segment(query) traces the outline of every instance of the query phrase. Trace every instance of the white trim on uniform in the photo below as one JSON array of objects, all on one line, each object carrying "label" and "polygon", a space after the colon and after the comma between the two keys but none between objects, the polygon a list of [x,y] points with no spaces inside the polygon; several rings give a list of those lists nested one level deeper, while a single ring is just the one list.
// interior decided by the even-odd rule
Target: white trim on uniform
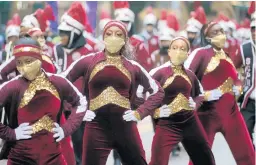
[{"label": "white trim on uniform", "polygon": [[135,35],[137,34],[133,35],[132,34],[132,38],[134,38],[140,41],[144,42],[143,36],[142,38],[140,35]]},{"label": "white trim on uniform", "polygon": [[60,74],[61,76],[66,77],[77,63],[83,59],[90,56],[96,55],[98,53],[91,53],[85,56],[82,56],[77,60],[72,63],[65,71]]},{"label": "white trim on uniform", "polygon": [[82,31],[83,29],[84,31],[84,25],[80,23],[80,22],[76,20],[72,17],[67,14],[66,14],[63,19],[64,19],[64,21],[70,24],[71,25],[72,25],[78,29]]},{"label": "white trim on uniform", "polygon": [[244,43],[240,45],[240,50],[242,57],[243,65],[245,65],[245,61],[244,57],[243,46],[246,44],[250,43],[252,41],[248,40],[250,41],[245,41]]},{"label": "white trim on uniform", "polygon": [[85,44],[85,46],[83,46],[89,50],[89,51],[93,51],[93,49],[89,44]]},{"label": "white trim on uniform", "polygon": [[8,81],[7,81],[0,85],[0,90],[6,85],[9,83],[22,77],[22,75],[19,75],[15,77]]},{"label": "white trim on uniform", "polygon": [[211,47],[211,45],[206,45],[208,46],[198,48],[193,51],[188,57],[186,61],[184,63],[184,67],[187,69],[189,69],[190,66],[198,51],[202,50],[203,49],[207,49]]},{"label": "white trim on uniform", "polygon": [[170,61],[167,62],[160,66],[153,69],[149,72],[150,76],[152,76],[159,70],[166,67],[170,67],[171,65]]},{"label": "white trim on uniform", "polygon": [[15,60],[15,58],[13,55],[11,58],[0,65],[0,80],[2,80],[1,72],[3,68],[7,66],[8,64],[14,60]]},{"label": "white trim on uniform", "polygon": [[154,90],[153,91],[149,96],[153,95],[157,93],[159,89],[158,86],[155,81],[143,67],[135,61],[126,59],[126,60],[130,62],[134,65],[138,66],[140,69],[144,74],[147,78],[149,82],[150,87]]},{"label": "white trim on uniform", "polygon": [[64,61],[63,66],[63,70],[64,72],[67,68],[67,52],[66,54],[65,50],[63,50],[64,54]]}]

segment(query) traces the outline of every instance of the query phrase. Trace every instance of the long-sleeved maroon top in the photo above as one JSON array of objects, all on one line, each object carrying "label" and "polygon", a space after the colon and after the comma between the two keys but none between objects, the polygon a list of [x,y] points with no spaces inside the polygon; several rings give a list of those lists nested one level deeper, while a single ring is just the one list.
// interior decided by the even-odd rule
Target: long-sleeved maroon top
[{"label": "long-sleeved maroon top", "polygon": [[[196,104],[196,110],[202,103],[204,98],[203,95],[203,89],[200,83],[193,72],[184,68],[183,66],[179,68],[175,69],[175,68],[171,63],[170,61],[152,70],[150,73],[155,80],[157,80],[164,89],[165,93],[165,96],[163,100],[162,105],[166,104],[167,106],[171,103],[181,94],[186,97],[187,101],[190,97],[192,97]],[[182,103],[180,103],[180,106],[182,106]]]},{"label": "long-sleeved maroon top", "polygon": [[[91,100],[96,99],[96,97],[100,95],[101,92],[112,93],[116,94],[116,92],[124,98],[128,99],[132,107],[137,107],[138,105],[137,111],[140,115],[141,119],[153,113],[154,109],[160,105],[164,95],[163,89],[158,85],[156,81],[152,79],[145,69],[136,62],[132,60],[129,60],[122,56],[120,57],[120,61],[114,59],[112,60],[113,64],[109,63],[105,54],[102,50],[101,52],[91,54],[83,57],[78,60],[71,65],[63,74],[66,77],[72,82],[76,81],[80,76],[83,76],[83,85],[84,83],[83,93],[90,99],[89,104],[91,104]],[[141,104],[140,96],[137,95],[137,90],[139,85],[143,86],[146,92],[148,91],[151,94],[145,102]]]},{"label": "long-sleeved maroon top", "polygon": [[[61,126],[63,129],[65,136],[71,135],[80,125],[85,114],[87,103],[86,99],[82,95],[69,81],[64,78],[60,76],[48,73],[44,73],[46,77],[56,90],[57,95],[59,96],[60,103],[59,107],[58,105],[56,111],[59,115],[51,115],[45,107],[40,109],[41,113],[33,112],[33,110],[27,112],[26,113],[18,111],[22,109],[23,101],[24,93],[27,93],[31,82],[20,76],[18,76],[10,81],[6,82],[0,86],[0,107],[4,107],[9,119],[9,126],[0,123],[0,138],[9,141],[15,141],[16,137],[14,129],[17,128],[20,122],[30,122],[29,115],[31,115],[31,117],[40,119],[45,115],[49,115],[54,122],[58,122],[62,109],[63,105],[66,101],[70,106],[71,114],[66,123]],[[37,97],[37,94],[44,91],[49,91],[44,88],[40,90],[37,90],[31,101],[24,105],[27,106],[32,103],[36,103],[41,105],[45,105],[49,104],[52,99],[45,101],[43,101],[48,99],[42,99],[42,102],[33,102],[32,100]],[[30,105],[30,107],[38,107],[35,105]],[[33,116],[32,112],[39,116]],[[25,114],[27,116],[21,116]],[[44,95],[47,97],[47,94]]]}]

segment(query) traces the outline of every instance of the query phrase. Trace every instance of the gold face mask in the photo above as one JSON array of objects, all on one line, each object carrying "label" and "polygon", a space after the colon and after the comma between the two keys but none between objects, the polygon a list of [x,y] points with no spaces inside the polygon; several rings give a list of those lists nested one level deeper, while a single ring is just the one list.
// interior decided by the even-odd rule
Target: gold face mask
[{"label": "gold face mask", "polygon": [[121,49],[125,44],[125,42],[123,38],[112,36],[108,37],[107,36],[104,40],[105,46],[108,52],[112,53],[116,53],[121,50]]},{"label": "gold face mask", "polygon": [[183,64],[187,58],[188,57],[188,53],[186,51],[174,50],[169,50],[168,55],[169,53],[170,60],[173,65],[178,66]]},{"label": "gold face mask", "polygon": [[211,44],[212,44],[221,49],[224,48],[226,40],[226,35],[222,34],[217,36],[216,36],[212,38],[210,38],[210,40]]},{"label": "gold face mask", "polygon": [[38,75],[41,69],[42,62],[39,60],[35,60],[35,61],[29,64],[24,65],[20,67],[18,66],[17,65],[17,69],[22,76],[31,81],[35,79]]}]

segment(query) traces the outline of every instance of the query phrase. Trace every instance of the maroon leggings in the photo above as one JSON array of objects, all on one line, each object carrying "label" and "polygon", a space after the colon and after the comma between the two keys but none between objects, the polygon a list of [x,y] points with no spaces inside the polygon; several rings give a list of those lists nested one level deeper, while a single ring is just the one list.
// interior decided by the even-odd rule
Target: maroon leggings
[{"label": "maroon leggings", "polygon": [[136,122],[128,122],[124,121],[122,117],[125,109],[113,105],[100,109],[96,113],[96,118],[91,122],[87,122],[85,128],[83,140],[83,165],[105,165],[109,154],[112,149],[116,149],[120,156],[123,165],[147,165],[145,157],[145,152],[142,145]]},{"label": "maroon leggings", "polygon": [[[181,122],[174,121],[170,118],[160,119],[157,122],[155,135],[153,139],[152,148],[152,152],[151,161],[149,165],[168,165],[170,152],[171,152],[174,146],[176,146],[181,141],[188,154],[194,163],[196,165],[215,165],[214,158],[209,144],[207,141],[207,137],[199,120],[197,116],[194,111],[186,112],[182,111],[177,114],[172,115],[172,118],[183,118]],[[182,117],[182,113],[187,113],[187,114]]]},{"label": "maroon leggings", "polygon": [[63,155],[62,154],[62,150],[60,146],[60,143],[55,142],[54,138],[53,137],[53,133],[48,132],[44,130],[34,135],[33,135],[31,139],[25,140],[21,140],[17,141],[15,145],[11,150],[9,154],[8,159],[7,165],[68,165]]},{"label": "maroon leggings", "polygon": [[221,97],[221,99],[214,103],[207,106],[203,105],[198,113],[198,115],[202,124],[203,125],[207,135],[208,135],[208,139],[211,146],[212,146],[216,132],[221,132],[225,138],[227,142],[236,161],[237,165],[255,165],[255,158],[253,146],[243,118],[241,114],[235,101],[233,96],[229,94],[226,94]]}]

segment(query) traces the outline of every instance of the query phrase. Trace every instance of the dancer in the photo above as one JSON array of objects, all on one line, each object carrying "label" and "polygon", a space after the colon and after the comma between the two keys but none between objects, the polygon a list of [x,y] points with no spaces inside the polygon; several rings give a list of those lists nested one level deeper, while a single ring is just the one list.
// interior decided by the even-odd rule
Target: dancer
[{"label": "dancer", "polygon": [[215,22],[211,22],[203,27],[201,32],[202,40],[201,38],[202,44],[208,45],[207,46],[194,50],[189,56],[185,63],[186,68],[191,69],[196,75],[202,84],[205,91],[205,101],[198,111],[199,118],[207,134],[210,145],[212,146],[216,132],[221,132],[225,138],[229,146],[238,165],[250,165],[255,164],[254,156],[254,152],[251,140],[241,113],[239,111],[235,97],[240,95],[240,88],[236,70],[231,60],[227,54],[225,54],[223,50],[226,38],[223,30],[219,24]]},{"label": "dancer", "polygon": [[[7,107],[6,112],[10,119],[8,127],[0,123],[0,137],[5,140],[9,143],[12,143],[8,158],[8,165],[19,164],[55,165],[67,165],[66,161],[63,156],[59,141],[73,133],[79,126],[83,119],[90,121],[90,119],[85,114],[87,104],[86,100],[71,83],[62,77],[44,72],[41,67],[42,63],[42,58],[39,43],[30,38],[23,38],[19,40],[14,48],[14,54],[16,61],[17,69],[21,74],[21,75],[1,85],[0,90],[1,97],[0,100],[0,107]],[[65,102],[69,103],[72,113],[67,122],[60,126],[59,122],[64,101]]]},{"label": "dancer", "polygon": [[[129,50],[128,39],[129,39],[125,25],[119,21],[109,21],[104,28],[103,38],[106,49],[103,51],[86,56],[73,63],[63,74],[65,76],[72,82],[73,82],[82,75],[84,87],[83,92],[88,98],[90,110],[95,111],[96,117],[93,121],[86,124],[84,133],[83,144],[83,165],[105,165],[109,154],[112,149],[116,149],[120,156],[123,164],[130,165],[146,165],[145,153],[142,144],[137,127],[136,122],[142,119],[153,112],[153,111],[161,102],[164,96],[164,93],[162,89],[136,61],[126,59],[132,55]],[[148,99],[142,104],[138,106],[139,101],[136,96],[136,92],[139,85],[143,85],[145,92],[150,91]],[[139,107],[135,110],[130,110],[134,107]]]},{"label": "dancer", "polygon": [[156,129],[151,150],[152,154],[150,165],[168,165],[169,156],[174,146],[181,142],[195,165],[214,165],[215,163],[213,155],[204,130],[195,111],[201,105],[204,98],[203,94],[203,90],[196,76],[191,71],[184,69],[183,64],[187,58],[190,47],[189,41],[183,37],[176,37],[171,42],[169,46],[168,53],[170,61],[152,70],[150,73],[154,79],[158,81],[165,91],[165,98],[163,99],[162,106],[155,111],[154,117],[156,120]]}]

